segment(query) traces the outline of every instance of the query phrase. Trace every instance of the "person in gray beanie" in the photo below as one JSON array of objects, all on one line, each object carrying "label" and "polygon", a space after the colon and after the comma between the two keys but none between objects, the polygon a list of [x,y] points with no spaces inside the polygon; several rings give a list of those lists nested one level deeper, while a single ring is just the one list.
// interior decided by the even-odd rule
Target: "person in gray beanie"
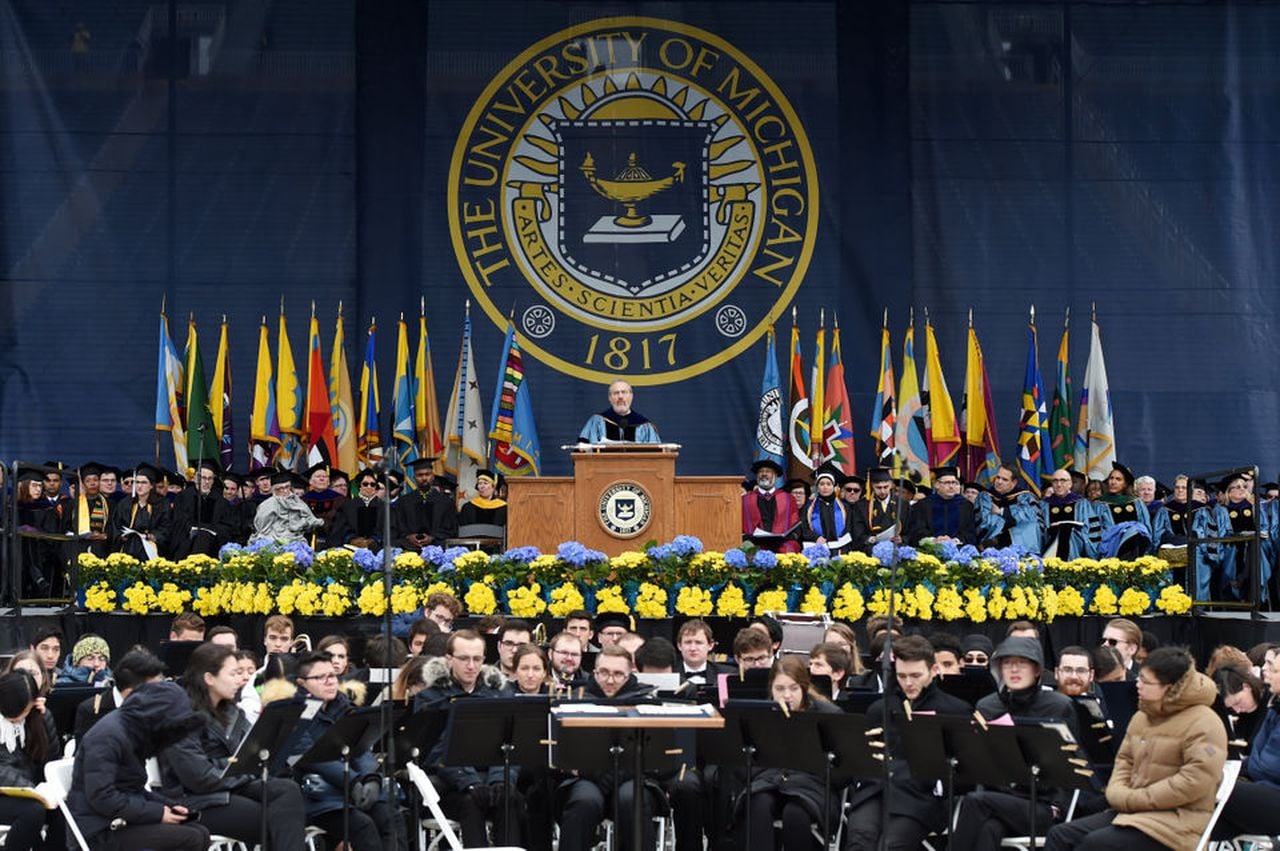
[{"label": "person in gray beanie", "polygon": [[[1015,724],[1032,724],[1040,722],[1059,722],[1067,724],[1078,742],[1074,711],[1070,698],[1040,686],[1040,680],[1044,665],[1043,651],[1038,641],[1023,637],[1010,637],[1002,641],[990,658],[991,669],[998,683],[998,691],[982,699],[976,705],[977,712],[987,720],[1010,718]],[[1030,834],[1029,791],[1023,786],[1011,786],[1004,790],[989,789],[970,793],[964,797],[956,827],[948,846],[976,851],[996,851],[1005,837]],[[1038,790],[1035,820],[1036,833],[1042,837],[1066,813],[1068,797],[1063,790],[1043,787]]]}]

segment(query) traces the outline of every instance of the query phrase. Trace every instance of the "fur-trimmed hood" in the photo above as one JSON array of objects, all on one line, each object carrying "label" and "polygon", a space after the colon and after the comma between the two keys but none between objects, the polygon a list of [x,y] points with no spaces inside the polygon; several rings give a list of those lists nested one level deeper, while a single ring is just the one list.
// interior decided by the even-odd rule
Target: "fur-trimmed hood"
[{"label": "fur-trimmed hood", "polygon": [[[455,689],[460,690],[457,683],[453,681],[448,664],[443,657],[436,657],[429,660],[424,667],[422,676],[428,690],[440,690],[449,691]],[[490,665],[485,665],[481,667],[478,684],[493,689],[500,689],[506,684],[506,678],[498,667]]]},{"label": "fur-trimmed hood", "polygon": [[267,681],[263,686],[260,697],[263,706],[283,700],[292,700],[298,693],[298,689],[292,681],[282,678],[275,678]]}]

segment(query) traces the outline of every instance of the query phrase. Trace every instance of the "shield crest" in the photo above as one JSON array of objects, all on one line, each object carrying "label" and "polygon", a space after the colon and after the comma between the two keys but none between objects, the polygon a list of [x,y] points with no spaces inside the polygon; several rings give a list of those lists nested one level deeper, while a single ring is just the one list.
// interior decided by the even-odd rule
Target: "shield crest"
[{"label": "shield crest", "polygon": [[708,256],[710,244],[708,174],[711,141],[716,126],[710,122],[687,120],[561,120],[550,127],[558,142],[562,177],[558,197],[559,227],[557,236],[563,261],[597,283],[614,285],[633,295],[654,295],[696,271]]},{"label": "shield crest", "polygon": [[633,498],[618,498],[615,502],[615,513],[618,520],[622,522],[626,522],[635,518],[636,514],[636,500]]}]

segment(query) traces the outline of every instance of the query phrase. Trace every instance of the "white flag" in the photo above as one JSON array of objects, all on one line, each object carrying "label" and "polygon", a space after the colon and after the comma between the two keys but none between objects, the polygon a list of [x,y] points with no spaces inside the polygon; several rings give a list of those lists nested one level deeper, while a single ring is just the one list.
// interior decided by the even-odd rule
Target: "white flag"
[{"label": "white flag", "polygon": [[477,471],[487,466],[488,446],[485,420],[471,346],[471,327],[468,308],[459,362],[444,424],[447,444],[443,468],[457,479],[457,503],[461,505],[477,495],[475,487]]},{"label": "white flag", "polygon": [[1082,388],[1075,445],[1076,469],[1081,470],[1089,478],[1105,478],[1116,458],[1114,423],[1105,364],[1098,325],[1095,320],[1092,324],[1090,352]]}]

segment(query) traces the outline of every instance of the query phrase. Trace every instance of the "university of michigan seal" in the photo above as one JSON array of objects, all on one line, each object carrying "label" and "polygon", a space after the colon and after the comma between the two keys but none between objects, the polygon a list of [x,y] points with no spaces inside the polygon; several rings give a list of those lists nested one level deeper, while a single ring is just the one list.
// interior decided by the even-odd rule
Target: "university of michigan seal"
[{"label": "university of michigan seal", "polygon": [[786,97],[756,64],[720,37],[684,24],[644,17],[619,17],[579,24],[534,44],[493,79],[470,111],[454,149],[447,188],[452,244],[469,287],[490,318],[502,328],[514,304],[518,328],[533,356],[569,375],[606,382],[623,373],[635,384],[664,384],[713,369],[753,345],[791,301],[807,270],[817,233],[818,187],[813,155],[805,133]]},{"label": "university of michigan seal", "polygon": [[638,483],[627,481],[612,484],[602,492],[598,504],[598,515],[601,526],[612,536],[622,538],[634,537],[640,534],[648,527],[652,514],[652,500],[647,491]]}]

